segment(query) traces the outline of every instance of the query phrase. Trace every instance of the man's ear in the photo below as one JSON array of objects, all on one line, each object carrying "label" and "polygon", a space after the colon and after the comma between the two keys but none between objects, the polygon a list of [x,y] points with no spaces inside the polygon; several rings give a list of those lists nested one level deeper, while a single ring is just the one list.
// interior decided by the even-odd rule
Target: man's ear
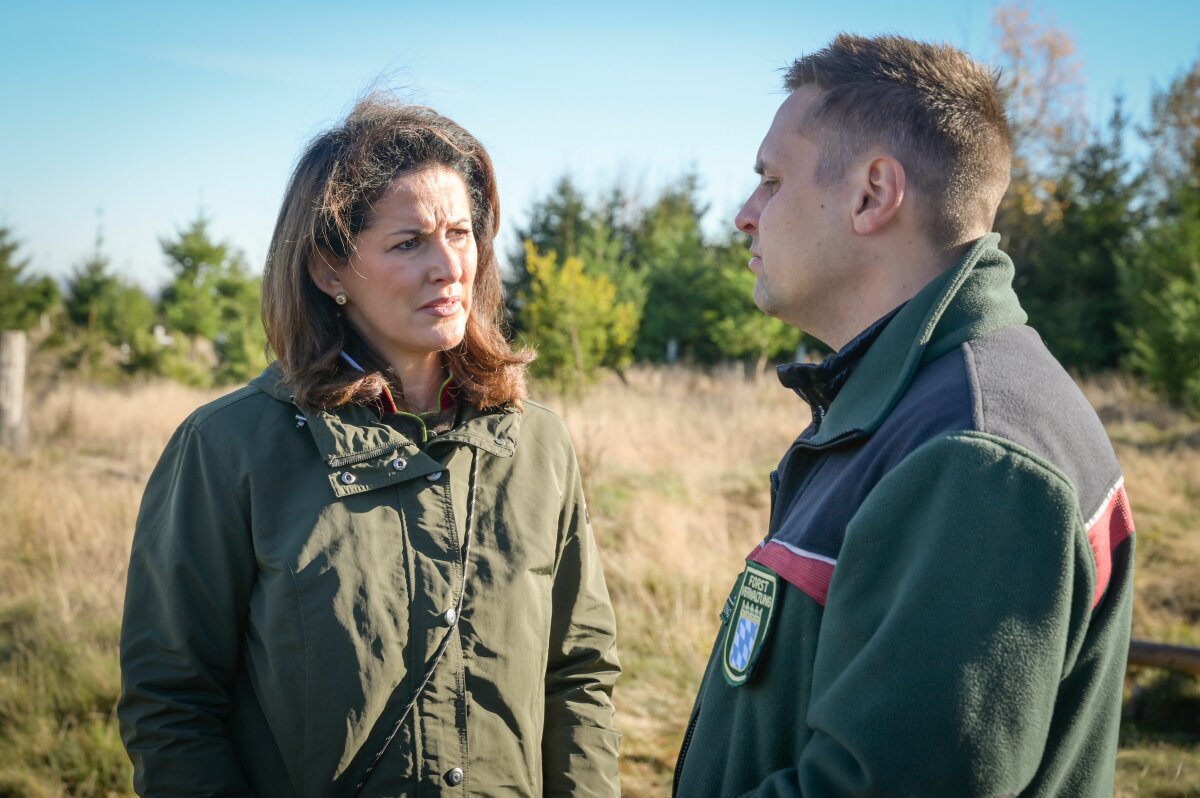
[{"label": "man's ear", "polygon": [[906,176],[902,164],[891,156],[876,156],[860,167],[857,176],[857,184],[854,196],[855,204],[852,214],[852,222],[855,232],[861,235],[869,235],[880,231],[896,216],[905,198]]},{"label": "man's ear", "polygon": [[332,298],[345,291],[337,268],[340,264],[335,258],[319,250],[315,257],[310,259],[308,271],[313,283],[324,293]]}]

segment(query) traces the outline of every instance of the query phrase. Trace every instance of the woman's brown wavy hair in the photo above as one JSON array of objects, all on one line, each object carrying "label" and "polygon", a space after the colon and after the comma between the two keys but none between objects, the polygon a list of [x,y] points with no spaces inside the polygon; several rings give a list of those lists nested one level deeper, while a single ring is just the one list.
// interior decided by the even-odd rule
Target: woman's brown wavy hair
[{"label": "woman's brown wavy hair", "polygon": [[[443,354],[457,387],[459,399],[482,409],[513,405],[519,408],[526,393],[525,367],[533,354],[513,351],[502,331],[502,282],[493,244],[499,223],[499,202],[493,163],[483,146],[461,126],[427,107],[408,105],[381,94],[360,100],[342,124],[316,137],[301,155],[284,196],[267,257],[262,288],[262,315],[270,350],[300,407],[332,409],[350,403],[377,403],[386,384],[403,391],[385,360],[339,311],[337,305],[311,281],[309,267],[315,258],[344,262],[353,254],[359,233],[372,223],[372,207],[397,175],[435,166],[451,168],[463,178],[470,198],[478,258],[472,302],[463,341]],[[344,350],[365,368],[365,373],[353,369],[339,356]]]}]

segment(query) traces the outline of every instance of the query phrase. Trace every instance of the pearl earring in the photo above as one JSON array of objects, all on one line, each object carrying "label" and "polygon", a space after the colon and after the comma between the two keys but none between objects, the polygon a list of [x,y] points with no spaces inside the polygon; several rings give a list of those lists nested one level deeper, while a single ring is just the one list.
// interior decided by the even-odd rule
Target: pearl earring
[{"label": "pearl earring", "polygon": [[343,306],[347,304],[348,300],[347,295],[343,292],[338,292],[334,298],[335,303],[340,306]]}]

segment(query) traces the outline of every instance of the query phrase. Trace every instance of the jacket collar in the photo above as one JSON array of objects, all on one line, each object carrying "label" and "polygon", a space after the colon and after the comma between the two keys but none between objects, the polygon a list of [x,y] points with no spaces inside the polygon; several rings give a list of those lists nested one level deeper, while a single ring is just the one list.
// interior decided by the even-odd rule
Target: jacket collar
[{"label": "jacket collar", "polygon": [[[1008,256],[997,247],[1001,236],[992,232],[975,242],[961,260],[934,279],[886,322],[847,378],[812,435],[798,444],[816,448],[874,433],[907,390],[920,366],[933,360],[965,342],[1002,328],[1023,324],[1027,318],[1012,288],[1014,267]],[[793,371],[805,367],[797,364],[780,368],[780,376],[785,385],[796,381]]]},{"label": "jacket collar", "polygon": [[[338,467],[380,458],[394,451],[409,457],[421,450],[417,443],[380,419],[375,407],[354,404],[333,410],[304,410],[298,407],[297,422],[308,426],[322,457],[330,467]],[[521,414],[511,407],[486,412],[464,404],[462,420],[453,430],[437,437],[434,442],[460,442],[497,456],[508,457],[514,453],[519,438]],[[273,363],[250,383],[277,399],[295,405],[294,397],[284,382],[277,365]]]},{"label": "jacket collar", "polygon": [[877,321],[835,353],[828,356],[818,364],[800,363],[788,364],[777,367],[777,374],[782,384],[794,391],[809,404],[812,411],[814,431],[819,428],[826,412],[871,345],[900,308],[896,308]]}]

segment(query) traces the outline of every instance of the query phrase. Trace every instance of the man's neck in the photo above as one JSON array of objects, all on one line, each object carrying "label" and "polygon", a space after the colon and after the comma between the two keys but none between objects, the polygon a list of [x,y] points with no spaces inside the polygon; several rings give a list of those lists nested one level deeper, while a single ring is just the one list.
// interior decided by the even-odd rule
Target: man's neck
[{"label": "man's neck", "polygon": [[846,304],[830,318],[829,328],[824,335],[811,332],[836,352],[841,349],[870,325],[913,297],[933,280],[961,259],[969,247],[969,243],[940,250],[932,246],[918,246],[911,242],[896,242],[896,246],[881,241],[883,245],[866,254],[873,266],[868,273],[872,276],[854,296],[846,298]]}]

